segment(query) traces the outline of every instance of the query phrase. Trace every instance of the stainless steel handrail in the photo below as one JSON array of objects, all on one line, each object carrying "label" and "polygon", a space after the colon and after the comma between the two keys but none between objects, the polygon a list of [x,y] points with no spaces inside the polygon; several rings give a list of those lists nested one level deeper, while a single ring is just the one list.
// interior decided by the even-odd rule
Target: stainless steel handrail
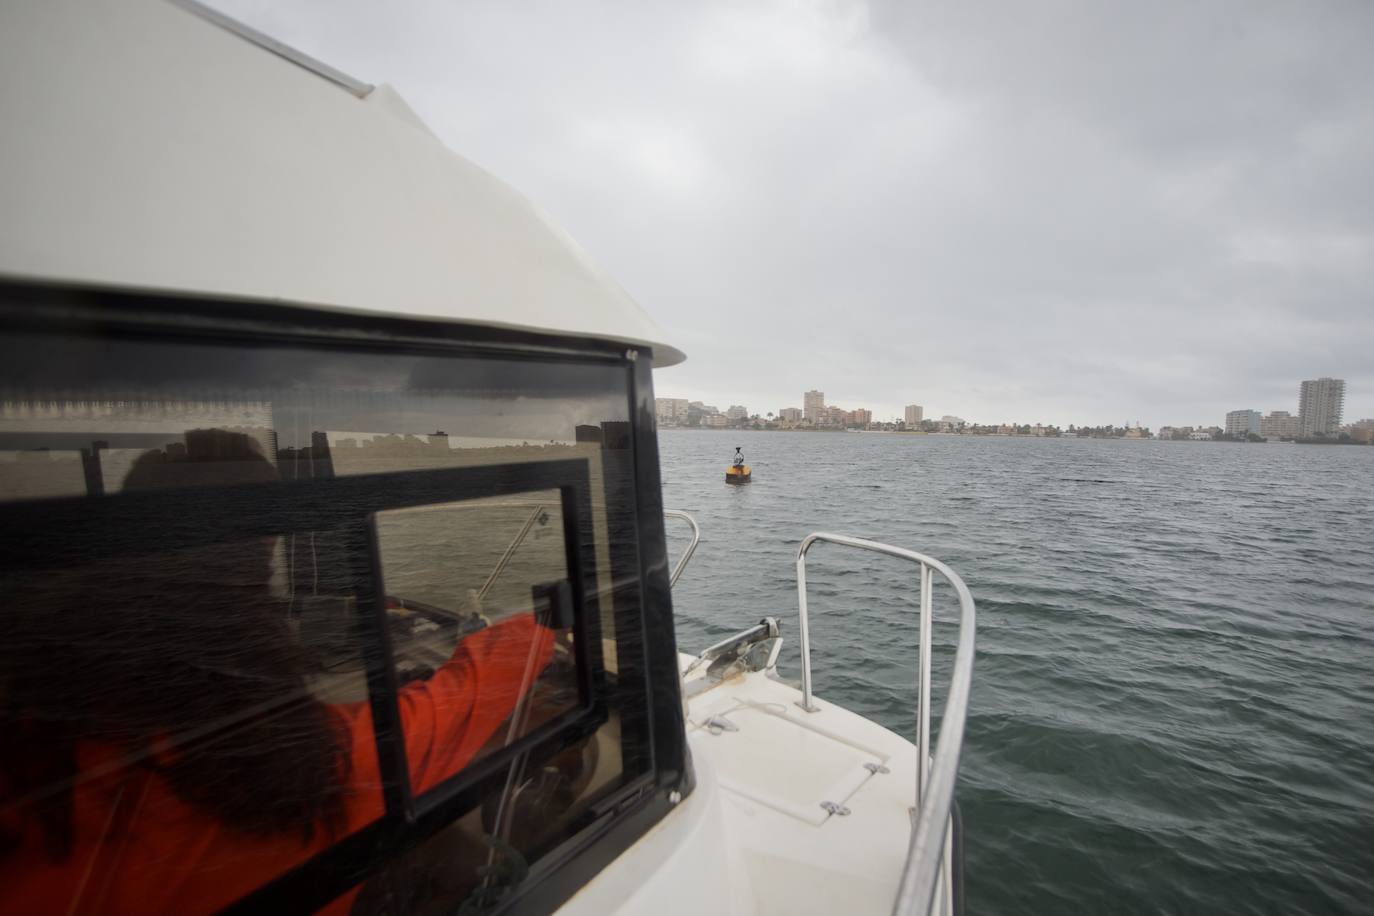
[{"label": "stainless steel handrail", "polygon": [[[964,581],[944,563],[917,552],[862,538],[819,532],[808,535],[799,546],[796,563],[798,587],[800,644],[802,660],[802,708],[812,713],[819,710],[812,701],[806,574],[806,555],[815,543],[824,541],[908,560],[920,564],[919,679],[917,754],[916,818],[910,847],[893,908],[893,914],[929,913],[943,880],[945,899],[949,903],[948,827],[963,738],[972,674],[975,632],[975,603]],[[960,630],[939,739],[932,759],[929,752],[930,706],[930,661],[932,630],[932,572],[938,572],[954,589],[960,602]]]},{"label": "stainless steel handrail", "polygon": [[686,512],[679,510],[664,509],[665,517],[681,519],[687,522],[692,531],[691,539],[687,547],[675,565],[670,575],[670,588],[676,583],[692,557],[700,539],[700,529],[694,518]]}]

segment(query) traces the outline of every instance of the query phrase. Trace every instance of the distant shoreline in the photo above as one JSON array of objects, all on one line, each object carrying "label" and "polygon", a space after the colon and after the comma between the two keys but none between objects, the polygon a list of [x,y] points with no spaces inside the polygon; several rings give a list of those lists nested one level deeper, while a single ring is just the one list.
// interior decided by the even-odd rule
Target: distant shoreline
[{"label": "distant shoreline", "polygon": [[871,435],[914,436],[932,436],[977,439],[993,438],[1038,440],[1049,439],[1142,442],[1166,442],[1225,443],[1247,445],[1273,445],[1374,446],[1370,443],[1348,440],[1316,439],[1278,439],[1255,442],[1233,439],[1161,439],[1157,437],[1142,437],[1063,434],[1056,436],[1042,436],[995,433],[965,433],[911,430],[864,430],[833,427],[805,427],[785,428],[658,426],[658,431],[716,432],[723,433],[747,432],[772,433],[847,433]]}]

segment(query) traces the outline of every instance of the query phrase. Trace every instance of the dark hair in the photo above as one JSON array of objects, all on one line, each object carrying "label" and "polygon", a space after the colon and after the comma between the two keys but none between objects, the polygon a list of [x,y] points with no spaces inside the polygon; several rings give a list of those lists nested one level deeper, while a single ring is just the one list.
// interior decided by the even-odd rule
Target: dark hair
[{"label": "dark hair", "polygon": [[285,605],[269,591],[274,543],[263,539],[178,550],[177,530],[205,523],[196,516],[197,496],[209,487],[275,482],[278,474],[247,435],[219,430],[195,430],[186,434],[186,445],[148,452],[139,457],[125,479],[125,490],[184,488],[184,511],[158,531],[112,531],[109,536],[140,538],[151,544],[148,554],[22,577],[5,608],[6,635],[0,650],[0,709],[6,736],[0,747],[0,777],[7,803],[40,818],[49,853],[60,860],[70,854],[74,838],[73,786],[77,777],[77,751],[80,741],[102,742],[122,753],[131,764],[160,774],[180,798],[246,835],[273,835],[297,830],[307,842],[317,829],[342,829],[345,787],[351,766],[338,713],[309,693],[305,677],[306,658],[291,632]]}]

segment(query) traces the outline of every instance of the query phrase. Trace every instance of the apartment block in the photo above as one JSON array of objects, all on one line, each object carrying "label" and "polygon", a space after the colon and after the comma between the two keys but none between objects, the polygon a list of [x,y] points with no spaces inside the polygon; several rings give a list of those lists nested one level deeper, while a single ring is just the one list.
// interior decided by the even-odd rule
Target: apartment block
[{"label": "apartment block", "polygon": [[1324,377],[1318,379],[1302,381],[1300,388],[1299,411],[1299,424],[1302,437],[1335,436],[1340,428],[1345,392],[1345,380]]},{"label": "apartment block", "polygon": [[689,409],[689,401],[685,399],[667,398],[656,398],[655,402],[657,422],[661,425],[680,425],[686,423]]},{"label": "apartment block", "polygon": [[1262,416],[1261,411],[1251,410],[1235,410],[1227,413],[1225,421],[1225,433],[1229,436],[1243,437],[1249,434],[1261,435],[1260,429]]},{"label": "apartment block", "polygon": [[1268,415],[1261,418],[1259,434],[1266,439],[1273,441],[1284,439],[1296,439],[1300,434],[1299,418],[1286,411],[1274,410]]}]

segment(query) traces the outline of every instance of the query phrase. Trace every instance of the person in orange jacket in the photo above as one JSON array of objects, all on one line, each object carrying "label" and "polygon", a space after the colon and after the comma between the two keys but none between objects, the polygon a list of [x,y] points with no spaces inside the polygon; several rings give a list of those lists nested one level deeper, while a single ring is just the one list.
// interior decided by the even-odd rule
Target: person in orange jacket
[{"label": "person in orange jacket", "polygon": [[[7,738],[0,746],[0,913],[85,913],[212,912],[230,904],[384,814],[372,713],[368,703],[325,704],[309,690],[306,656],[293,636],[283,602],[270,594],[274,539],[176,551],[176,519],[165,530],[142,534],[167,546],[144,558],[94,563],[82,572],[64,570],[11,597],[0,661],[0,709]],[[460,771],[496,733],[553,653],[554,634],[524,613],[467,635],[431,677],[408,683],[399,690],[400,722],[413,792],[420,793]],[[133,466],[125,489],[264,482],[277,473],[241,435],[217,431],[180,456],[148,452]],[[346,911],[351,894],[329,908]]]}]

